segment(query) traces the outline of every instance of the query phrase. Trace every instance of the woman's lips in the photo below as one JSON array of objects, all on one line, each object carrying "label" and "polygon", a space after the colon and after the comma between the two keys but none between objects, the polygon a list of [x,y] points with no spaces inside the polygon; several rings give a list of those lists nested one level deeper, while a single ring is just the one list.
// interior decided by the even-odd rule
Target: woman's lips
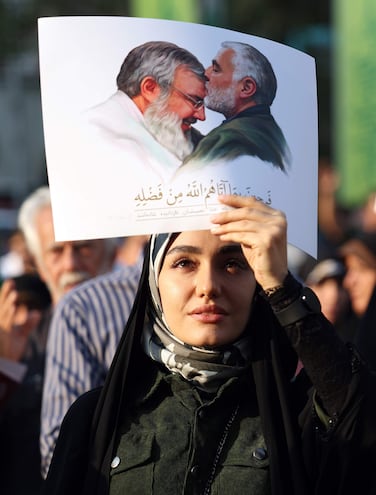
[{"label": "woman's lips", "polygon": [[193,310],[189,313],[195,320],[206,323],[217,323],[223,320],[227,313],[224,309],[219,306],[215,305],[205,305],[198,307]]}]

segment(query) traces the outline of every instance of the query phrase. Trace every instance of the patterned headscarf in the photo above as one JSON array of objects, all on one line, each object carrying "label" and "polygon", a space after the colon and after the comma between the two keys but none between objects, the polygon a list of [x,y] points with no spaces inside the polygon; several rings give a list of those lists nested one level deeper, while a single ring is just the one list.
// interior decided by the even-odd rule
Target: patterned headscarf
[{"label": "patterned headscarf", "polygon": [[142,345],[145,352],[154,360],[163,364],[172,372],[181,374],[185,379],[195,382],[195,385],[207,391],[214,391],[225,381],[230,377],[241,374],[249,366],[251,355],[251,337],[248,333],[232,344],[215,349],[191,346],[176,337],[169,328],[163,313],[158,284],[159,276],[167,250],[178,234],[158,234],[151,237],[151,243],[149,269],[149,283],[151,299],[148,309],[148,316],[146,320],[142,337]]},{"label": "patterned headscarf", "polygon": [[[172,237],[159,235],[152,239],[152,254],[149,258],[150,243],[146,248],[145,261],[134,305],[99,397],[95,390],[88,393],[90,408],[82,413],[89,424],[74,435],[69,435],[68,447],[74,448],[75,452],[84,451],[83,455],[72,455],[69,448],[54,459],[50,469],[54,474],[45,484],[43,493],[50,495],[63,495],[70,493],[85,495],[107,495],[109,491],[109,475],[120,424],[124,418],[140,373],[140,363],[145,355],[140,343],[146,327],[159,330],[159,322],[156,317],[153,321],[152,312],[160,312],[160,304],[150,303],[149,274],[158,274],[165,251]],[[204,349],[191,349],[182,344],[176,354],[176,359],[185,360],[182,349],[194,352],[197,375],[205,375],[208,366],[218,367],[205,386],[221,376],[218,370],[228,369],[230,375],[243,367],[243,363],[248,362],[246,356],[251,349],[249,377],[255,384],[257,398],[270,460],[270,475],[273,495],[311,493],[306,480],[300,443],[300,434],[297,430],[297,420],[292,405],[296,390],[292,393],[290,380],[296,368],[297,359],[285,333],[276,322],[269,305],[259,296],[252,306],[252,318],[245,333],[249,333],[252,325],[252,346],[246,346],[247,353],[235,352],[240,343],[236,342],[228,349],[208,352]],[[170,331],[166,328],[159,333],[177,345],[178,341],[170,335]],[[237,364],[233,365],[231,360],[223,362],[226,351]],[[150,323],[144,323],[147,312],[151,313]],[[147,339],[143,341],[151,345],[157,338]],[[167,347],[161,343],[157,346],[161,351]],[[158,291],[151,287],[154,299]],[[154,268],[149,269],[151,259]],[[242,363],[236,359],[240,354]],[[153,275],[156,287],[157,278]]]}]

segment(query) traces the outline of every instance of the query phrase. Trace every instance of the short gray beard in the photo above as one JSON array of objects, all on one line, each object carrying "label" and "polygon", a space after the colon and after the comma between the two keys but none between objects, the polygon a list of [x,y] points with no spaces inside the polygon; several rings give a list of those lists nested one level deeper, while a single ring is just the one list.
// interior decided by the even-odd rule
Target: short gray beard
[{"label": "short gray beard", "polygon": [[84,271],[75,271],[62,274],[57,283],[53,283],[50,278],[46,279],[46,283],[53,297],[54,305],[64,296],[68,289],[72,289],[72,285],[76,286],[84,282],[93,276],[88,272]]},{"label": "short gray beard", "polygon": [[144,113],[145,126],[157,141],[175,155],[178,159],[183,160],[192,152],[194,147],[191,138],[191,132],[184,133],[181,128],[181,118],[174,113],[167,111],[166,106],[166,97],[159,97],[156,101],[151,103]]},{"label": "short gray beard", "polygon": [[209,85],[207,88],[208,92],[204,100],[206,107],[214,111],[222,114],[227,118],[234,113],[235,103],[235,83],[232,83],[231,86],[225,89],[221,89],[211,90]]},{"label": "short gray beard", "polygon": [[75,271],[73,272],[67,272],[62,274],[59,280],[59,286],[60,290],[65,290],[66,286],[77,285],[91,278],[91,274],[85,271]]}]

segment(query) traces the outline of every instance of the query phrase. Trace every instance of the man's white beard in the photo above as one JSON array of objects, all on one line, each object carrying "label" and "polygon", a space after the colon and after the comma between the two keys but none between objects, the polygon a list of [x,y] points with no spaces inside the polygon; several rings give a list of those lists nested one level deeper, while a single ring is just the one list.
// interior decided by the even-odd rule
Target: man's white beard
[{"label": "man's white beard", "polygon": [[209,85],[207,88],[208,92],[204,100],[206,107],[212,110],[222,114],[226,117],[228,117],[234,113],[235,103],[235,83],[233,82],[228,88],[211,90]]},{"label": "man's white beard", "polygon": [[183,160],[192,152],[194,147],[191,138],[190,132],[184,133],[181,128],[181,118],[174,113],[167,111],[166,106],[165,99],[158,99],[158,100],[150,104],[144,113],[145,126],[158,142],[170,151],[181,160]]}]

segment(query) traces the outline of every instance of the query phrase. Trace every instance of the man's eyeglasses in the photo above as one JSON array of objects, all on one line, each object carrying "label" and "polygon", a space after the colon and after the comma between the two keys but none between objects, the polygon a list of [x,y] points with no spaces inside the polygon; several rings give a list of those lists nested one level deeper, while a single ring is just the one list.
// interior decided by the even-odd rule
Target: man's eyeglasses
[{"label": "man's eyeglasses", "polygon": [[174,86],[172,86],[173,89],[180,94],[188,101],[189,101],[195,110],[200,110],[204,105],[204,99],[202,98],[196,97],[192,97],[192,96],[185,93]]}]

